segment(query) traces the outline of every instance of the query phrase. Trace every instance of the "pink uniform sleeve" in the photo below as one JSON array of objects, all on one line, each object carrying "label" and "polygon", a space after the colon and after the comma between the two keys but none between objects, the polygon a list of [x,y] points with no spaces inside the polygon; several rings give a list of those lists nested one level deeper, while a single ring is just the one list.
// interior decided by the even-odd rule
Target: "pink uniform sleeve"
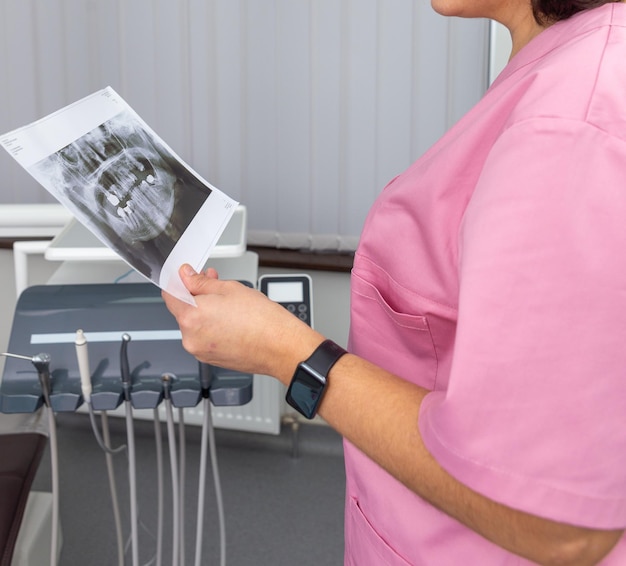
[{"label": "pink uniform sleeve", "polygon": [[596,528],[626,528],[626,142],[584,122],[543,117],[516,124],[503,133],[490,154],[467,209],[460,233],[460,284],[459,315],[449,387],[426,396],[420,415],[420,429],[429,450],[441,465],[465,485],[505,505],[554,520]]}]

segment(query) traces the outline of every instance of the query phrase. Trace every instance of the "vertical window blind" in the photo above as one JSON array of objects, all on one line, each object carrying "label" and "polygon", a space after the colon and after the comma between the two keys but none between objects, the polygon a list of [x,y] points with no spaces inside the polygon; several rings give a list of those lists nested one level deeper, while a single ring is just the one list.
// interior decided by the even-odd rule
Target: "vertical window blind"
[{"label": "vertical window blind", "polygon": [[[417,158],[480,98],[487,86],[489,26],[485,20],[446,19],[433,13],[429,3],[410,0],[113,0],[22,0],[0,3],[0,73],[4,83],[0,98],[0,133],[19,127],[108,85],[120,93],[148,123],[200,175],[248,207],[250,244],[304,249],[353,251],[368,209],[385,184]],[[46,203],[54,200],[6,155],[0,151],[1,203]]]}]

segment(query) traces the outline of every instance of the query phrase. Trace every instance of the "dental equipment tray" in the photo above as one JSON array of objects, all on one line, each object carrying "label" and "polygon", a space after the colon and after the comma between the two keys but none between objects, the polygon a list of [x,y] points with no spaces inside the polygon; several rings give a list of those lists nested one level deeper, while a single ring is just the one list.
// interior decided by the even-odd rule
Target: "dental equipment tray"
[{"label": "dental equipment tray", "polygon": [[[163,375],[169,376],[169,392],[173,405],[179,408],[194,407],[207,395],[215,406],[242,406],[251,400],[253,376],[201,363],[183,349],[178,325],[165,306],[159,288],[149,283],[121,284],[42,285],[30,287],[21,294],[16,307],[8,349],[9,353],[30,357],[43,352],[50,355],[50,405],[55,412],[73,412],[83,403],[75,343],[77,329],[83,329],[88,345],[89,367],[92,383],[91,403],[94,410],[115,410],[124,400],[120,355],[123,334],[131,336],[127,348],[130,373],[130,401],[135,409],[155,409],[164,397]],[[7,357],[0,387],[0,413],[28,413],[36,411],[44,402],[37,370],[28,360]]]}]

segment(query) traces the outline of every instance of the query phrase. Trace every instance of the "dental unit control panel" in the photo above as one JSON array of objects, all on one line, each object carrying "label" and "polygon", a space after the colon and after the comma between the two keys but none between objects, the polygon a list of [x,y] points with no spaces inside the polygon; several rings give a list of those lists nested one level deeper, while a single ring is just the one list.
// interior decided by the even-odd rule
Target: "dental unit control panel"
[{"label": "dental unit control panel", "polygon": [[[252,398],[252,375],[211,366],[204,368],[183,349],[177,323],[165,306],[159,288],[149,283],[128,284],[105,284],[49,285],[30,287],[21,295],[17,305],[8,352],[29,353],[44,351],[50,355],[51,407],[55,412],[75,411],[83,403],[75,345],[76,330],[81,328],[89,345],[92,386],[91,400],[94,410],[107,411],[116,409],[124,400],[123,372],[120,357],[124,334],[129,338],[125,348],[130,374],[130,401],[135,409],[154,409],[163,399],[162,375],[171,375],[171,397],[174,407],[195,407],[203,397],[200,375],[209,375],[207,394],[214,405],[243,405]],[[34,368],[20,359],[7,358],[0,393],[0,411],[6,413],[25,413],[37,411],[43,402],[38,377]]]},{"label": "dental unit control panel", "polygon": [[269,299],[282,305],[290,312],[312,327],[313,323],[312,292],[311,294],[312,283],[311,277],[305,274],[299,274],[295,275],[264,275],[259,278],[259,288]]}]

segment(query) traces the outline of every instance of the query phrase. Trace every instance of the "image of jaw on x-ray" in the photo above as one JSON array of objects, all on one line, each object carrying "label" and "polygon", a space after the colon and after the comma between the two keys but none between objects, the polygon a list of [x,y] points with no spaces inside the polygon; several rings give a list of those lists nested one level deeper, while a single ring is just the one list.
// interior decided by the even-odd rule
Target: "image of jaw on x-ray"
[{"label": "image of jaw on x-ray", "polygon": [[37,177],[45,176],[52,191],[59,200],[72,206],[81,220],[88,220],[91,229],[142,274],[154,281],[158,280],[161,268],[180,237],[211,193],[211,189],[171,155],[130,113],[122,112],[32,167]]}]

